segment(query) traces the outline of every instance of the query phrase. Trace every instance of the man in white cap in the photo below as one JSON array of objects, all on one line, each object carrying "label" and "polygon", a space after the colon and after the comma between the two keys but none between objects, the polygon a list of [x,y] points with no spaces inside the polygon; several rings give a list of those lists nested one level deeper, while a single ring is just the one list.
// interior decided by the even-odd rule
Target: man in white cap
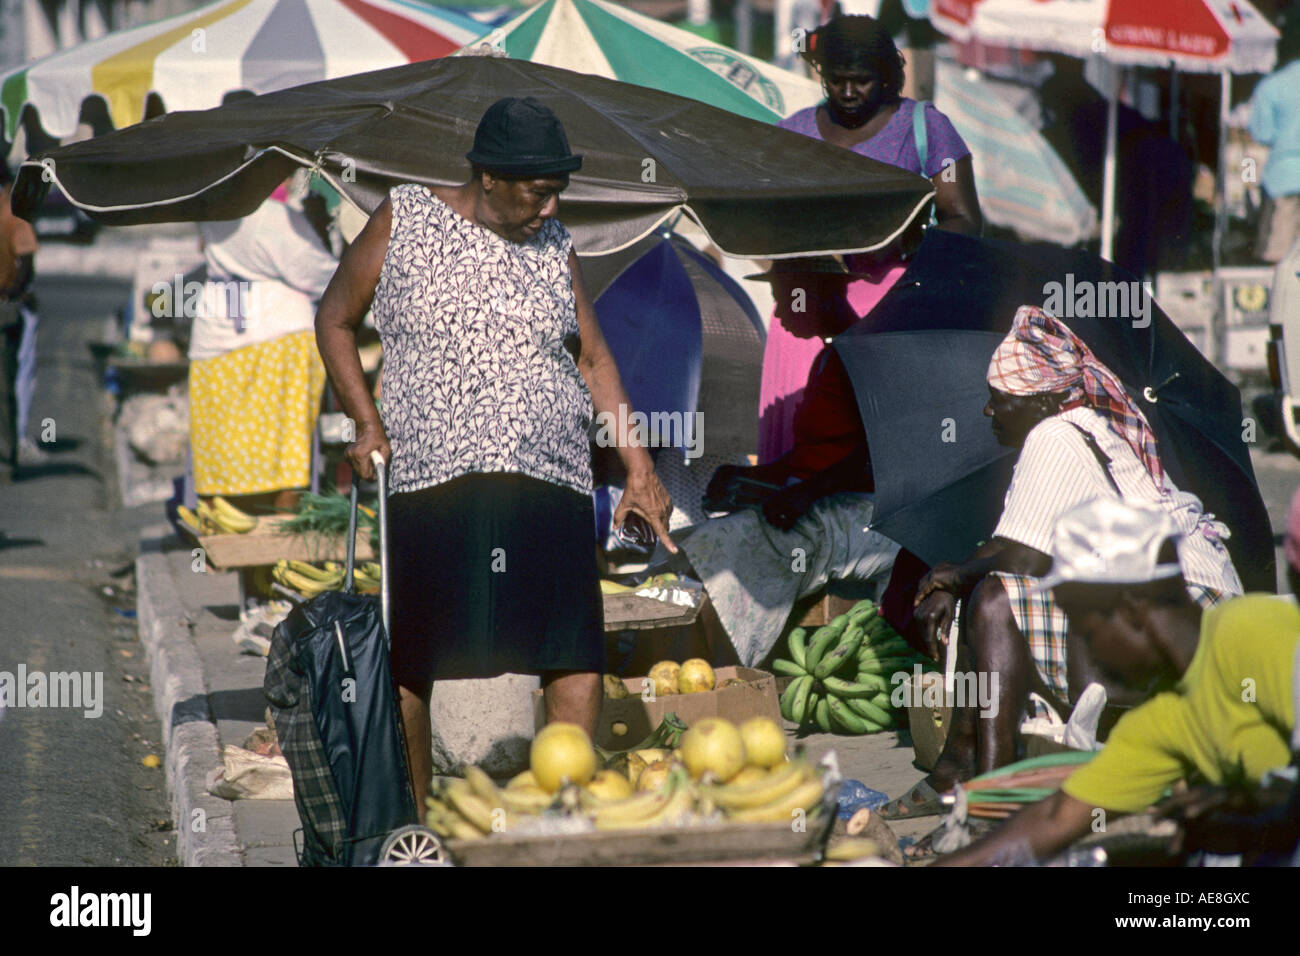
[{"label": "man in white cap", "polygon": [[1291,738],[1296,722],[1293,675],[1300,638],[1300,609],[1291,599],[1255,594],[1241,596],[1205,610],[1189,596],[1176,545],[1182,543],[1177,527],[1165,511],[1108,498],[1095,500],[1069,511],[1055,526],[1052,571],[1039,586],[1052,592],[1069,617],[1072,637],[1085,647],[1100,678],[1107,684],[1154,695],[1121,719],[1096,757],[1071,775],[1060,791],[1015,816],[995,832],[941,861],[939,865],[985,865],[1029,850],[1037,860],[1051,857],[1116,814],[1141,812],[1161,799],[1173,784],[1189,776],[1217,784],[1259,784],[1266,771],[1281,769],[1293,760]]}]

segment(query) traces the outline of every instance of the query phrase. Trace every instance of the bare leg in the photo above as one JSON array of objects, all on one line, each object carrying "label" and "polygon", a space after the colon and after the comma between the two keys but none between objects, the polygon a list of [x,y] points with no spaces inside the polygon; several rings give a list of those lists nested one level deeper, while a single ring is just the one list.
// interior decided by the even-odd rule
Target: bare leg
[{"label": "bare leg", "polygon": [[547,723],[562,721],[578,724],[594,737],[603,697],[602,677],[600,673],[584,671],[552,671],[542,675]]},{"label": "bare leg", "polygon": [[972,593],[968,635],[976,674],[988,674],[992,690],[992,674],[998,677],[992,704],[993,716],[978,718],[977,771],[982,774],[1015,761],[1019,720],[1025,706],[1035,670],[1026,641],[1016,625],[1006,590],[996,578],[985,578]]},{"label": "bare leg", "polygon": [[1006,591],[995,578],[986,578],[976,586],[968,603],[958,663],[958,671],[989,675],[998,674],[997,691],[991,704],[995,716],[981,719],[978,707],[955,707],[944,748],[926,782],[941,794],[957,783],[1014,761],[1019,718],[1032,685],[1041,693],[1026,642],[1015,623]]},{"label": "bare leg", "polygon": [[432,780],[431,731],[430,700],[431,684],[415,690],[403,686],[399,686],[400,706],[406,741],[408,767],[417,813],[423,817],[425,797],[429,792]]}]

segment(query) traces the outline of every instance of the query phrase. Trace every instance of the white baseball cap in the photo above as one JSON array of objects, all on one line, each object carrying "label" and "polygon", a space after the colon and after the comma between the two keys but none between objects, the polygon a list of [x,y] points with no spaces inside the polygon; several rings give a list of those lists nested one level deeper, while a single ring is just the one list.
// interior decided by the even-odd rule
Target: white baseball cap
[{"label": "white baseball cap", "polygon": [[1160,548],[1170,539],[1180,540],[1182,536],[1170,515],[1158,507],[1136,506],[1114,498],[1099,498],[1072,509],[1061,517],[1054,528],[1053,563],[1050,573],[1031,589],[1041,591],[1065,583],[1118,584],[1140,584],[1173,577],[1182,572],[1179,563],[1159,563]]}]

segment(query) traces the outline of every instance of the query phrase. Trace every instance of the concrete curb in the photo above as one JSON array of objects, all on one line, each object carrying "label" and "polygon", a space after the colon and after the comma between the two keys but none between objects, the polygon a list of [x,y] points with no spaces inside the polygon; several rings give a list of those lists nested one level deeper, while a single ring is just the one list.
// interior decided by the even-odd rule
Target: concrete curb
[{"label": "concrete curb", "polygon": [[139,635],[150,663],[156,713],[162,726],[167,786],[170,795],[177,842],[178,859],[183,866],[243,866],[234,821],[232,804],[206,792],[206,776],[223,765],[216,725],[210,710],[199,654],[191,638],[191,623],[177,594],[167,555],[160,550],[163,540],[172,532],[163,524],[142,531],[140,555],[136,563],[137,609]]}]

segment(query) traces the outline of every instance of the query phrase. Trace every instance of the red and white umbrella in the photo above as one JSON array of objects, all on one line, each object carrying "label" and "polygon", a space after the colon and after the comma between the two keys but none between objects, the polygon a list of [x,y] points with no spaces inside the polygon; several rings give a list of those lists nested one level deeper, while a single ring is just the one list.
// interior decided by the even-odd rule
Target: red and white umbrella
[{"label": "red and white umbrella", "polygon": [[1248,73],[1269,72],[1273,66],[1277,30],[1246,0],[933,0],[929,17],[938,30],[962,42],[977,40],[995,45],[1052,51],[1080,57],[1102,54],[1114,64],[1160,67],[1174,66],[1182,71]]},{"label": "red and white umbrella", "polygon": [[[1146,66],[1196,72],[1216,72],[1221,74],[1221,128],[1226,128],[1231,73],[1266,73],[1273,69],[1278,32],[1247,0],[933,0],[929,16],[935,27],[958,42],[979,41],[990,45],[1049,51],[1080,57],[1102,56],[1110,65]],[[1118,80],[1111,72],[1102,216],[1102,257],[1110,259],[1113,239]],[[1216,256],[1222,226],[1216,229]]]}]

